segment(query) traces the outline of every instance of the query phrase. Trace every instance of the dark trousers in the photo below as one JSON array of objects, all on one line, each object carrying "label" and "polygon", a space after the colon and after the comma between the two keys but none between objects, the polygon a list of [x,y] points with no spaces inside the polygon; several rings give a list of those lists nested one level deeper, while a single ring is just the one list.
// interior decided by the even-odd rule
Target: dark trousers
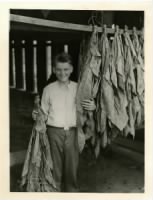
[{"label": "dark trousers", "polygon": [[53,160],[53,176],[55,180],[58,191],[71,192],[78,192],[77,178],[77,174],[79,159],[78,139],[77,134],[76,128],[72,128],[68,130],[64,130],[63,128],[59,128],[47,126],[47,132],[50,144],[52,158]]}]

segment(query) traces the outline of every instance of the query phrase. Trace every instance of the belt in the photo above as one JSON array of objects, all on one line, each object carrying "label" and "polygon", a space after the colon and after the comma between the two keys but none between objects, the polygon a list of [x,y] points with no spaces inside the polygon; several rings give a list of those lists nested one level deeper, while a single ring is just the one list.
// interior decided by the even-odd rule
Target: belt
[{"label": "belt", "polygon": [[62,129],[66,131],[76,128],[75,126],[73,127],[59,127],[47,125],[48,128],[51,128]]}]

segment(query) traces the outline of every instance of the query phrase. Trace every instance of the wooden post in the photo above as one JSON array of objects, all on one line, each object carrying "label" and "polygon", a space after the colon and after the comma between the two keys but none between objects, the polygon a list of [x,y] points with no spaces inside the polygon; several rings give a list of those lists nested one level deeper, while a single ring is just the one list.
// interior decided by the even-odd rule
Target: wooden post
[{"label": "wooden post", "polygon": [[67,53],[68,53],[68,45],[66,43],[64,46],[64,52]]},{"label": "wooden post", "polygon": [[33,42],[33,93],[38,93],[37,77],[37,47],[36,44],[37,46],[37,42],[35,39]]},{"label": "wooden post", "polygon": [[46,79],[48,80],[50,78],[52,71],[52,52],[51,41],[46,41],[47,46],[46,47]]},{"label": "wooden post", "polygon": [[[26,67],[25,54],[25,48],[26,47],[22,46],[22,90],[24,90],[25,92],[26,88]],[[22,45],[25,45],[25,40],[22,40]]]},{"label": "wooden post", "polygon": [[12,42],[11,42],[13,46],[11,50],[12,61],[11,65],[12,69],[12,82],[13,82],[11,86],[9,87],[13,88],[16,88],[16,67],[15,63],[16,65],[15,60],[15,47],[14,46],[15,42],[13,39]]}]

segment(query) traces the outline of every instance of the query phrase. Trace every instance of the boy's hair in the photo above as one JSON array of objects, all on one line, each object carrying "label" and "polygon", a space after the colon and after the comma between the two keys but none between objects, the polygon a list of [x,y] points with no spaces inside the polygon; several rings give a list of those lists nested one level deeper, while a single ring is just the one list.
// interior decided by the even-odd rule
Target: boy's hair
[{"label": "boy's hair", "polygon": [[68,54],[64,52],[61,53],[55,56],[53,66],[55,67],[58,62],[66,63],[70,63],[68,64],[72,65],[72,57]]}]

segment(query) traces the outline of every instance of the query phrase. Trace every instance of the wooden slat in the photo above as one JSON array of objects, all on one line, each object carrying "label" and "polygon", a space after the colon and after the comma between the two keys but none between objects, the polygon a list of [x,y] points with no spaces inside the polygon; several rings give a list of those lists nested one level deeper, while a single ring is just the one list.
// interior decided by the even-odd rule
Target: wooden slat
[{"label": "wooden slat", "polygon": [[68,53],[68,45],[66,43],[64,46],[64,52],[67,53]]},{"label": "wooden slat", "polygon": [[[12,61],[11,65],[12,69],[12,76],[13,82],[12,80],[13,83],[11,87],[12,88],[16,88],[16,68],[15,55],[15,48],[14,45],[11,50]],[[15,43],[13,39],[12,44],[15,45],[13,44]]]},{"label": "wooden slat", "polygon": [[[22,88],[25,92],[26,88],[26,66],[25,53],[25,47],[23,46],[22,49],[22,87],[24,88]],[[25,40],[22,40],[22,45],[24,45],[25,45]]]},{"label": "wooden slat", "polygon": [[37,48],[36,44],[37,46],[37,42],[35,39],[33,42],[34,47],[33,45],[33,88],[34,86],[33,91],[34,94],[38,92],[37,76]]},{"label": "wooden slat", "polygon": [[[69,23],[56,21],[43,19],[31,17],[24,16],[12,14],[10,15],[10,19],[12,22],[16,22],[30,24],[38,26],[54,28],[63,29],[71,31],[78,31],[91,32],[93,28],[93,27],[89,25],[84,25]],[[115,30],[111,28],[107,28],[107,33],[113,34],[115,31]],[[98,27],[97,30],[98,32],[102,32],[102,28],[100,27]],[[132,34],[133,32],[132,30],[128,30],[129,34]],[[137,31],[137,34],[141,34],[141,31]],[[120,29],[121,33],[123,33],[123,29]]]},{"label": "wooden slat", "polygon": [[47,81],[50,77],[52,72],[52,50],[51,41],[47,41],[46,44],[47,44],[46,49],[46,75]]}]

